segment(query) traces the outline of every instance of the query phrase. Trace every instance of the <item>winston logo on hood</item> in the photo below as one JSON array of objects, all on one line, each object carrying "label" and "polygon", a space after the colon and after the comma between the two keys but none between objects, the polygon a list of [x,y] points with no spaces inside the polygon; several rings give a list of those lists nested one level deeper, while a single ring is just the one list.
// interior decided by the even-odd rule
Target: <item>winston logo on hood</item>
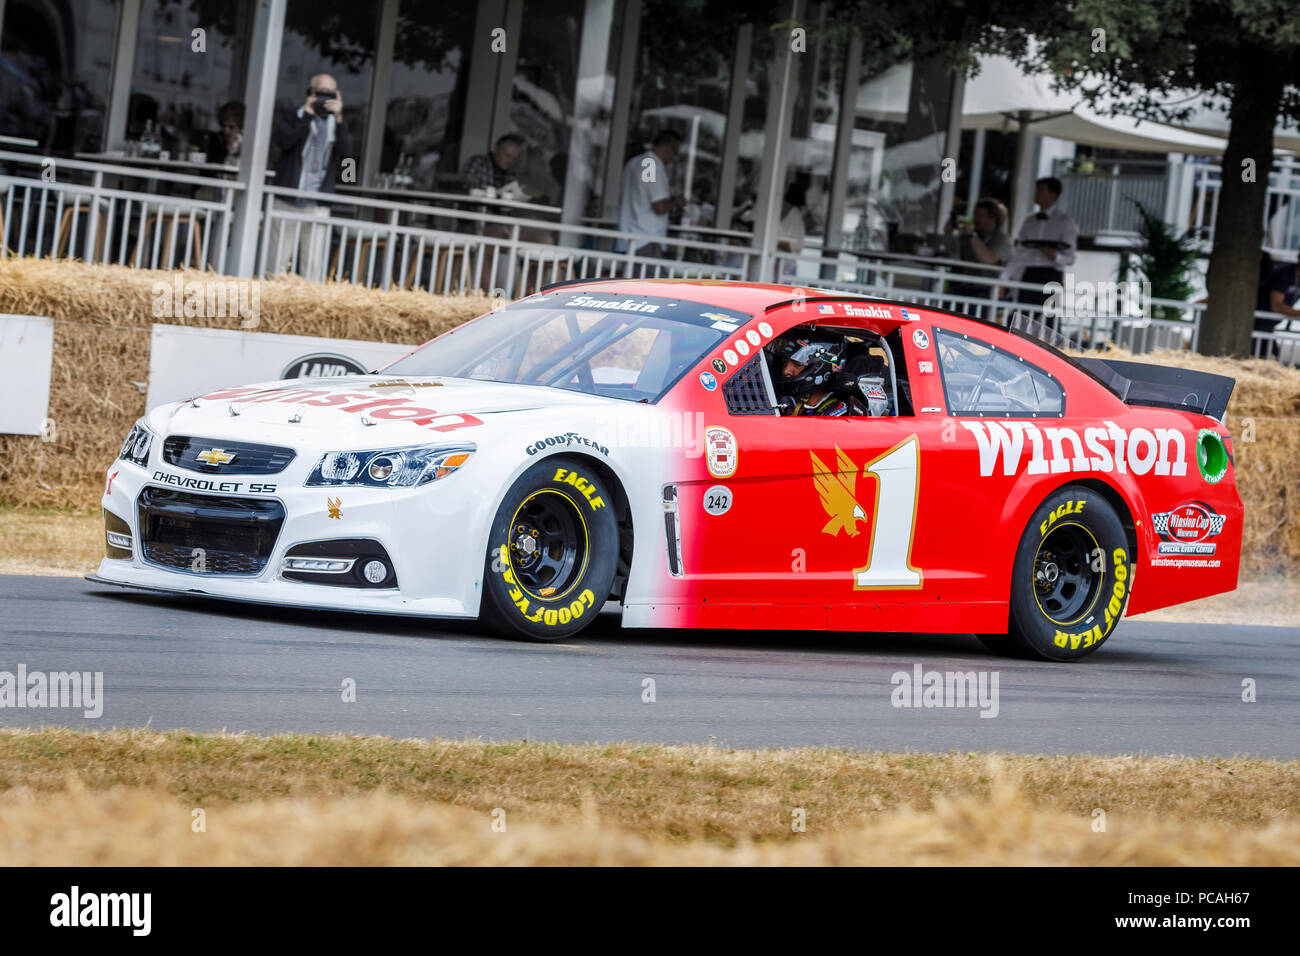
[{"label": "winston logo on hood", "polygon": [[235,387],[218,390],[201,397],[208,400],[238,399],[241,405],[269,403],[283,403],[298,406],[332,408],[341,412],[365,413],[370,418],[387,421],[404,421],[439,432],[445,432],[484,424],[477,416],[466,413],[439,414],[436,410],[416,404],[412,399],[404,397],[377,398],[372,394],[367,395],[316,388],[273,388]]}]

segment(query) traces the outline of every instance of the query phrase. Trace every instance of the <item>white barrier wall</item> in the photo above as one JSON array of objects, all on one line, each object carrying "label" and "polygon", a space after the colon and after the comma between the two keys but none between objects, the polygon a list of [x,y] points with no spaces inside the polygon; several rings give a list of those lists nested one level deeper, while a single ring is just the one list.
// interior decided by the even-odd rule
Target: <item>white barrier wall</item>
[{"label": "white barrier wall", "polygon": [[309,376],[364,373],[381,367],[412,350],[413,346],[361,341],[156,324],[152,326],[147,408],[204,394],[222,387]]},{"label": "white barrier wall", "polygon": [[24,435],[38,435],[43,433],[43,425],[48,415],[53,343],[53,319],[46,317],[0,314],[0,433]]}]

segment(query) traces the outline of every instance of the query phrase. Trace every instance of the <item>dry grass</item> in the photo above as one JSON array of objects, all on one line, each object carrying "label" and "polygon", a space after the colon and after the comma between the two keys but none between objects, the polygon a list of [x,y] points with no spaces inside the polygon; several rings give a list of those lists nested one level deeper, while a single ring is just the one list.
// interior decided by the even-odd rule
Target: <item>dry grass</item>
[{"label": "dry grass", "polygon": [[[49,864],[893,864],[1300,865],[1300,776],[1297,764],[1245,759],[1114,758],[853,753],[821,749],[742,751],[648,745],[585,746],[347,737],[212,735],[118,731],[104,733],[0,731],[0,865]],[[191,831],[194,808],[205,811],[206,833]],[[791,832],[795,810],[806,813],[806,833]],[[1094,809],[1105,810],[1106,833],[1093,832]],[[497,809],[505,811],[505,833],[491,829]]]},{"label": "dry grass", "polygon": [[[36,437],[0,435],[0,504],[82,510],[96,508],[106,466],[112,461],[129,426],[144,411],[144,395],[133,383],[147,380],[153,283],[172,280],[175,273],[71,262],[0,258],[0,312],[40,314],[56,319],[50,414],[56,425],[56,441],[46,443]],[[1300,403],[1300,371],[1262,360],[1238,361],[1167,350],[1139,359],[1231,375],[1237,382],[1227,418],[1236,436],[1236,479],[1246,506],[1242,566],[1245,574],[1300,573]],[[313,284],[292,276],[261,283],[259,331],[417,344],[490,308],[493,300],[477,296],[434,296],[418,291],[378,291],[343,283]],[[239,319],[175,318],[167,323],[236,329]],[[211,277],[210,273],[184,272],[185,280]],[[1255,441],[1242,441],[1249,430]]]},{"label": "dry grass", "polygon": [[96,569],[104,553],[102,516],[98,511],[86,512],[46,509],[24,509],[0,506],[0,574],[84,575]]},{"label": "dry grass", "polygon": [[[1278,576],[1242,580],[1236,590],[1134,616],[1132,620],[1138,621],[1241,625],[1246,622],[1251,625],[1300,628],[1300,578]],[[1121,631],[1118,639],[1124,640]]]}]

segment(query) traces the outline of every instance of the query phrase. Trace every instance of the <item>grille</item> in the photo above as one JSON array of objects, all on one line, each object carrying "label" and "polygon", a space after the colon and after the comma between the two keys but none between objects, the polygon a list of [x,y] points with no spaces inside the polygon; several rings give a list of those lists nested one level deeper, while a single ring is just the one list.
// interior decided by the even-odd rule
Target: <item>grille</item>
[{"label": "grille", "polygon": [[764,384],[762,363],[764,354],[760,350],[731,376],[723,386],[723,393],[729,413],[737,415],[774,414],[774,410],[769,401]]},{"label": "grille", "polygon": [[[169,436],[163,443],[163,458],[167,463],[185,469],[207,474],[233,474],[262,475],[279,473],[290,464],[296,455],[292,448],[233,441],[184,436]],[[210,465],[197,459],[197,455],[212,449],[218,449],[236,457],[227,465]]]},{"label": "grille", "polygon": [[[254,499],[199,495],[168,489],[146,487],[138,499],[142,551],[147,561],[170,568],[207,574],[242,575],[258,574],[265,566],[273,549],[285,516],[283,507],[279,502]],[[202,549],[202,560],[196,567],[195,549]]]}]

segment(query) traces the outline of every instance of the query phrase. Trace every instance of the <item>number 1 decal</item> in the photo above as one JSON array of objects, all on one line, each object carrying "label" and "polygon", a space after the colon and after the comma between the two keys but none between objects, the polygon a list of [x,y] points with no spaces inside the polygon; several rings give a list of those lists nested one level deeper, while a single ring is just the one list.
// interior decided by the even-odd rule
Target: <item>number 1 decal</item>
[{"label": "number 1 decal", "polygon": [[917,437],[912,436],[865,466],[864,473],[876,476],[878,488],[875,498],[875,513],[871,522],[867,565],[855,571],[855,589],[904,588],[920,588],[922,581],[921,571],[911,563],[919,481],[919,454]]}]

